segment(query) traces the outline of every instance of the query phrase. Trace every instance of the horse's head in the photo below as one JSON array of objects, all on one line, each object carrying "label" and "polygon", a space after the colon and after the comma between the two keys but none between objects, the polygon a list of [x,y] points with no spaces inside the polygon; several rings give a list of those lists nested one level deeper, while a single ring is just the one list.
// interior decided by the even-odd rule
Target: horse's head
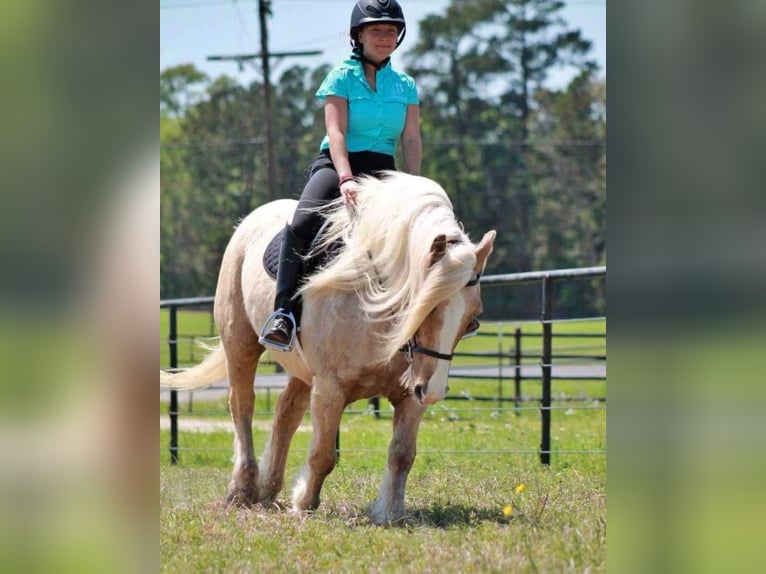
[{"label": "horse's head", "polygon": [[[421,404],[431,404],[443,399],[448,389],[448,373],[454,350],[461,338],[476,331],[478,327],[477,317],[482,311],[479,278],[484,269],[488,257],[492,250],[496,232],[493,230],[486,233],[480,242],[473,247],[476,260],[471,277],[462,288],[436,305],[417,330],[404,349],[411,363],[406,379],[410,390]],[[446,255],[449,245],[445,235],[435,237],[431,247],[431,265],[435,265]]]}]

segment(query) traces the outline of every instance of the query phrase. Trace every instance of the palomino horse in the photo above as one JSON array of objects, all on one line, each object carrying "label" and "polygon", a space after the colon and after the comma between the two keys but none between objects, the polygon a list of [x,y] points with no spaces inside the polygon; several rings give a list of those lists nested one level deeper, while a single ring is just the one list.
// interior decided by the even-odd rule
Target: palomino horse
[{"label": "palomino horse", "polygon": [[273,308],[275,284],[263,268],[264,250],[275,233],[290,219],[297,202],[280,199],[257,208],[238,226],[224,254],[216,292],[214,313],[221,342],[197,367],[174,375],[161,374],[161,382],[180,389],[200,388],[228,376],[230,409],[235,428],[234,467],[227,498],[231,503],[272,505],[283,486],[286,458],[291,440],[309,405],[313,429],[308,464],[292,492],[293,511],[299,513],[318,508],[322,484],[336,463],[335,438],[344,408],[355,400],[384,395],[394,407],[393,436],[389,449],[387,470],[378,497],[368,512],[374,523],[387,523],[403,517],[405,481],[415,458],[418,426],[427,406],[445,397],[451,356],[462,335],[478,326],[475,319],[482,309],[478,280],[493,246],[495,231],[488,231],[475,246],[456,221],[450,200],[442,188],[430,179],[389,171],[381,179],[363,178],[353,213],[338,200],[327,212],[328,223],[320,237],[320,247],[346,243],[339,255],[302,286],[303,312],[299,342],[292,352],[272,352],[290,378],[277,403],[270,441],[258,464],[255,459],[252,432],[255,370],[264,348],[258,342],[258,332]]}]

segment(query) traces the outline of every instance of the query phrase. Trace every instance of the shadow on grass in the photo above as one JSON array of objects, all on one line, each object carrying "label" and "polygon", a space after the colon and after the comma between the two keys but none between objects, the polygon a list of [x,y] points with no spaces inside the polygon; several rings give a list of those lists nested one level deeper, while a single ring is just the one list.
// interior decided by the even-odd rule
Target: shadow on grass
[{"label": "shadow on grass", "polygon": [[475,526],[481,523],[507,524],[513,520],[505,517],[500,509],[496,510],[460,505],[446,505],[436,504],[424,509],[414,509],[410,511],[402,526],[413,526],[443,528],[466,526]]},{"label": "shadow on grass", "polygon": [[[434,504],[426,508],[411,508],[404,517],[394,522],[376,526],[384,528],[400,528],[412,530],[426,528],[446,529],[465,527],[475,527],[486,523],[504,525],[529,521],[528,517],[520,513],[505,517],[501,509],[478,508],[464,505],[443,504]],[[302,517],[298,517],[299,521],[311,520],[316,521],[339,519],[352,527],[368,527],[373,525],[368,514],[368,508],[362,508],[351,505],[342,504],[338,507],[321,505],[318,510],[305,513]],[[208,508],[211,512],[236,515],[240,518],[259,516],[283,517],[289,521],[297,518],[289,515],[289,504],[278,502],[268,507],[258,504],[251,506],[232,505],[221,499],[209,502]]]}]

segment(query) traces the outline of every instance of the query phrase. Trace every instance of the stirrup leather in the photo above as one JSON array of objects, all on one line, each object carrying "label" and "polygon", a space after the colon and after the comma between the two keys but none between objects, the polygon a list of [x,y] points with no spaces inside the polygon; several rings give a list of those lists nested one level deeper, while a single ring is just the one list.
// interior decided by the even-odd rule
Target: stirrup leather
[{"label": "stirrup leather", "polygon": [[[264,324],[259,335],[259,343],[268,348],[280,351],[287,352],[291,351],[295,344],[297,329],[295,318],[292,312],[286,313],[280,310],[276,310],[267,319]],[[282,344],[265,338],[265,334],[269,328],[278,317],[284,318],[290,321],[292,325],[291,337],[289,342],[286,344]]]}]

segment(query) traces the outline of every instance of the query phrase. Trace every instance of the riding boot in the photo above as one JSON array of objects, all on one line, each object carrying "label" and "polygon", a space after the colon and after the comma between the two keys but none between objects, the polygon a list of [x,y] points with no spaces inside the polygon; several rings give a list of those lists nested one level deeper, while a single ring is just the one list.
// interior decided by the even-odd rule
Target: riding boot
[{"label": "riding boot", "polygon": [[294,297],[303,274],[304,263],[303,258],[310,245],[310,241],[299,237],[293,234],[290,225],[286,225],[283,234],[276,283],[275,312],[269,318],[264,326],[258,341],[267,347],[283,351],[288,351],[292,349],[296,328],[296,318],[298,303]]}]

